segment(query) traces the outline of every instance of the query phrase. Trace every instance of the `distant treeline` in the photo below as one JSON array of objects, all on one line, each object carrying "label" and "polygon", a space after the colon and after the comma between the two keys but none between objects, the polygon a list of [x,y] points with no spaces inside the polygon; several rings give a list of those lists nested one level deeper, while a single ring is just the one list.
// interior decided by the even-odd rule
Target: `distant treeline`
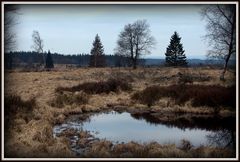
[{"label": "distant treeline", "polygon": [[[27,51],[16,51],[18,52],[13,52],[5,53],[4,59],[5,63],[5,68],[24,67],[32,67],[37,65],[35,64],[40,64],[43,55],[36,52],[32,51],[25,52]],[[51,54],[54,64],[68,64],[75,65],[79,67],[84,67],[89,66],[90,56],[90,54],[82,54],[66,55],[55,53]],[[131,61],[130,63],[129,58],[127,58],[122,56],[110,55],[105,55],[106,66],[111,67],[126,67],[130,66]],[[139,65],[144,65],[144,59],[140,59],[139,61]],[[46,59],[47,52],[43,53]]]},{"label": "distant treeline", "polygon": [[[42,54],[38,54],[37,52],[30,51],[28,52],[23,51],[19,51],[15,52],[5,53],[4,58],[5,69],[6,68],[8,69],[20,67],[24,67],[28,68],[35,67],[41,62],[42,58]],[[90,54],[86,54],[82,53],[83,54],[66,55],[55,53],[51,54],[54,64],[66,64],[73,65],[77,67],[88,67],[89,65],[90,58]],[[126,57],[115,55],[105,55],[106,65],[108,67],[130,67],[131,65],[131,61]],[[198,66],[213,65],[222,67],[222,60],[210,60],[192,59],[188,59],[189,64],[187,65],[190,66]],[[165,59],[139,59],[138,66],[165,66]],[[236,60],[230,60],[229,63],[230,67],[235,67],[236,63]],[[46,59],[47,52],[43,53]]]}]

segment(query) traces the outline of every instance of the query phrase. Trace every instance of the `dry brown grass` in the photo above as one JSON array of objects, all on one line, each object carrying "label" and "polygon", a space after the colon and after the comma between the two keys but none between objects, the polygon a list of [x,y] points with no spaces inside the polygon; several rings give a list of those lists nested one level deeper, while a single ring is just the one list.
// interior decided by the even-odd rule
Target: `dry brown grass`
[{"label": "dry brown grass", "polygon": [[131,90],[131,85],[127,82],[123,80],[117,79],[108,79],[107,81],[91,82],[87,82],[71,87],[58,87],[56,90],[57,93],[61,93],[65,91],[70,92],[77,92],[82,91],[88,94],[96,94],[107,93],[107,94],[111,92],[117,92],[120,90],[127,91]]},{"label": "dry brown grass", "polygon": [[[17,72],[5,73],[4,83],[5,87],[4,96],[15,95],[20,96],[23,101],[27,101],[35,98],[37,106],[33,108],[31,118],[27,121],[19,117],[13,118],[14,124],[6,135],[5,142],[5,155],[9,157],[72,157],[74,156],[69,147],[66,139],[62,137],[53,138],[51,132],[54,124],[63,122],[66,117],[71,114],[93,111],[100,111],[107,108],[111,108],[111,105],[116,106],[125,106],[132,110],[144,110],[146,106],[131,101],[130,96],[136,92],[145,89],[146,87],[155,85],[160,86],[166,86],[179,83],[178,72],[194,75],[204,74],[212,79],[208,81],[200,81],[193,80],[193,84],[230,86],[235,83],[235,76],[229,72],[226,73],[226,81],[222,83],[219,79],[219,75],[222,70],[205,67],[206,68],[150,68],[144,69],[140,68],[135,70],[130,69],[106,68],[97,69],[95,68],[68,69],[52,71],[34,72]],[[90,82],[106,81],[112,78],[118,78],[125,80],[131,84],[133,88],[132,92],[122,91],[118,93],[100,94],[95,94],[88,97],[88,103],[74,106],[64,103],[61,109],[58,109],[49,105],[49,101],[54,100],[57,95],[54,90],[58,87],[72,87],[83,83]],[[151,144],[144,148],[151,150],[147,153],[152,156],[159,157],[169,156],[170,157],[182,157],[186,153],[172,146],[157,148],[156,144]],[[151,108],[156,111],[169,112],[180,111],[193,112],[194,108],[187,104],[180,106],[172,104],[168,99],[163,98]],[[220,156],[228,156],[224,150],[213,148],[207,148],[203,147],[193,151],[192,156],[198,157],[200,153],[201,157]],[[142,151],[136,143],[139,157]],[[208,111],[206,106],[197,111]],[[107,144],[103,144],[101,148],[102,152]],[[127,156],[127,154],[121,154],[122,157]],[[128,144],[133,147],[136,144]]]},{"label": "dry brown grass", "polygon": [[27,122],[33,118],[33,109],[37,106],[35,98],[32,98],[26,101],[22,100],[20,96],[13,95],[9,95],[4,97],[4,107],[5,107],[4,111],[6,126],[7,126],[13,121],[11,120],[16,118],[20,118],[24,119]]},{"label": "dry brown grass", "polygon": [[174,144],[170,144],[162,145],[156,142],[152,142],[143,144],[140,144],[135,142],[131,142],[113,145],[110,141],[105,140],[101,140],[93,143],[90,147],[82,156],[84,157],[99,158],[97,157],[106,158],[192,158],[196,157],[201,158],[207,158],[212,157],[210,158],[234,157],[234,153],[231,150],[222,148],[210,147],[208,146],[192,147],[191,143],[185,140],[182,141],[184,141],[181,146],[178,147]]},{"label": "dry brown grass", "polygon": [[51,101],[49,103],[52,107],[56,107],[61,108],[66,105],[69,105],[76,106],[88,103],[89,98],[90,96],[83,92],[77,92],[73,93],[61,93],[57,94],[57,96]]}]

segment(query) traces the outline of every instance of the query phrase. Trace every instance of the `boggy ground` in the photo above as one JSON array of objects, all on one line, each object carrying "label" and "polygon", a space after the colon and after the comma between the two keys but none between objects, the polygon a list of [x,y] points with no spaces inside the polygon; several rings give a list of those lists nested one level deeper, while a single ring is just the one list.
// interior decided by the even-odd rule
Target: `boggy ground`
[{"label": "boggy ground", "polygon": [[[37,72],[31,72],[11,71],[5,72],[5,76],[4,80],[5,84],[5,100],[10,101],[5,103],[5,136],[5,157],[76,157],[69,147],[69,142],[66,136],[62,136],[53,138],[52,129],[55,124],[63,122],[70,114],[90,112],[98,112],[113,109],[120,111],[127,111],[133,114],[150,112],[160,115],[162,121],[172,120],[176,113],[193,114],[217,115],[222,117],[231,116],[235,116],[235,108],[231,107],[233,104],[225,105],[218,105],[217,109],[207,105],[193,106],[191,99],[178,105],[173,98],[164,96],[158,98],[149,104],[140,102],[134,99],[134,94],[139,93],[148,87],[155,86],[188,85],[216,85],[227,88],[235,85],[235,74],[227,70],[225,82],[219,80],[220,69],[207,67],[195,68],[165,68],[141,68],[134,70],[126,68],[122,69],[116,68],[87,68],[71,69]],[[191,149],[178,148],[174,145],[162,145],[154,143],[147,144],[143,146],[135,143],[124,144],[117,146],[111,151],[107,150],[109,141],[100,141],[92,145],[91,151],[83,157],[118,157],[120,156],[127,157],[129,152],[129,157],[165,157],[230,157],[234,154],[231,150],[211,147],[203,147]],[[104,90],[94,91],[84,90],[85,83],[100,83]],[[119,80],[127,84],[127,88],[118,87],[114,84],[119,84]],[[124,155],[120,154],[119,149],[129,150]],[[116,79],[118,82],[107,82],[112,79]],[[131,150],[139,150],[135,148],[142,149],[138,152],[131,152]],[[94,84],[88,84],[88,87],[94,87]],[[105,87],[105,83],[111,85]],[[110,90],[113,86],[113,91]]]}]

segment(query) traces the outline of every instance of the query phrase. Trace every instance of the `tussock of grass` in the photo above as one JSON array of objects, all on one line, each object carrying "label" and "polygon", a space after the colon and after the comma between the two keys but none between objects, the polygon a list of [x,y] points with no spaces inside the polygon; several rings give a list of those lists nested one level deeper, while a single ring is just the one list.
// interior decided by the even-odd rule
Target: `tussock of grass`
[{"label": "tussock of grass", "polygon": [[80,105],[88,103],[89,96],[86,93],[82,92],[78,92],[76,93],[61,93],[57,94],[57,95],[50,103],[51,106],[61,108],[65,105]]},{"label": "tussock of grass", "polygon": [[183,150],[188,151],[191,149],[192,149],[193,146],[190,142],[190,141],[183,139],[181,141],[181,147],[179,147]]},{"label": "tussock of grass", "polygon": [[117,92],[120,90],[126,91],[131,90],[131,85],[126,82],[126,81],[118,79],[109,79],[106,81],[92,82],[88,82],[71,87],[58,87],[56,90],[56,92],[61,92],[65,91],[74,92],[79,91],[83,91],[88,94],[96,94],[107,93],[107,94],[111,92]]},{"label": "tussock of grass", "polygon": [[51,143],[52,141],[53,134],[52,133],[52,128],[51,126],[46,124],[47,125],[43,125],[41,129],[36,132],[33,137],[32,140],[37,141],[43,143]]},{"label": "tussock of grass", "polygon": [[31,98],[31,99],[25,101],[20,98],[22,97],[15,95],[4,96],[4,107],[5,119],[7,122],[8,123],[15,118],[16,118],[16,115],[19,118],[23,118],[27,123],[32,117],[32,112],[34,107],[36,107],[36,102],[35,98]]},{"label": "tussock of grass", "polygon": [[8,115],[12,113],[21,112],[19,111],[27,112],[32,111],[33,107],[36,106],[36,102],[35,98],[31,98],[31,99],[26,101],[22,100],[20,96],[12,95],[8,95],[10,96],[5,96],[4,100],[5,104],[5,112],[6,114],[4,115]]},{"label": "tussock of grass", "polygon": [[183,72],[185,73],[180,73],[179,71],[178,75],[179,77],[178,82],[179,84],[183,84],[197,82],[203,82],[210,81],[212,78],[209,76],[205,74],[201,73],[196,74],[192,73],[194,74]]},{"label": "tussock of grass", "polygon": [[106,140],[101,140],[93,143],[88,151],[84,153],[83,157],[87,157],[94,158],[98,157],[105,158],[103,157],[110,158],[108,157],[117,158],[191,158],[200,157],[204,158],[209,157],[214,158],[212,157],[218,158],[225,157],[234,157],[233,152],[227,149],[204,146],[193,148],[191,143],[187,141],[184,141],[183,146],[178,147],[174,144],[162,145],[156,142],[141,144],[135,142],[131,142],[118,144],[113,145],[112,143]]},{"label": "tussock of grass", "polygon": [[192,106],[196,107],[199,106],[208,106],[213,107],[226,106],[230,107],[235,108],[236,96],[235,92],[236,90],[235,86],[227,87],[225,87],[217,85],[171,85],[166,87],[162,86],[154,86],[148,87],[141,91],[139,91],[133,94],[132,99],[138,101],[143,104],[147,104],[149,106],[153,105],[156,102],[161,98],[164,97],[169,97],[173,99],[174,99],[175,103],[180,105],[185,103],[187,101],[192,100]]},{"label": "tussock of grass", "polygon": [[131,72],[128,73],[120,71],[114,71],[109,74],[109,78],[112,79],[123,80],[127,82],[134,82],[134,79],[133,74],[129,73]]},{"label": "tussock of grass", "polygon": [[149,107],[153,105],[156,102],[162,97],[163,97],[163,93],[162,95],[161,92],[160,87],[156,86],[150,86],[152,87],[148,87],[142,91],[136,92],[132,97],[133,100],[136,100],[143,104],[147,104]]},{"label": "tussock of grass", "polygon": [[69,137],[74,135],[78,132],[74,129],[68,129],[64,130],[63,132],[60,132],[62,133],[57,136],[60,136]]}]

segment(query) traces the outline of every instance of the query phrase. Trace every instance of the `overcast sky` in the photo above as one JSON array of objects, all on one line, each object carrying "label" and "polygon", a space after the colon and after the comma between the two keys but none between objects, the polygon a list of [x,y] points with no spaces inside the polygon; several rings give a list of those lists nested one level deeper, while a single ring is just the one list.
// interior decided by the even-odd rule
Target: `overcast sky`
[{"label": "overcast sky", "polygon": [[201,37],[206,34],[205,27],[205,21],[201,19],[200,11],[203,5],[155,5],[129,5],[77,5],[20,5],[20,8],[18,18],[18,23],[15,30],[17,35],[17,50],[30,51],[32,43],[32,37],[31,37],[33,30],[39,31],[40,35],[44,42],[44,50],[64,54],[69,54],[90,53],[95,35],[98,33],[104,46],[104,50],[106,54],[113,54],[120,31],[122,31],[125,25],[140,19],[146,19],[150,26],[151,33],[156,39],[157,43],[151,54],[146,56],[148,58],[164,58],[166,49],[170,41],[170,37],[176,30],[182,38],[183,45],[187,58],[204,58],[206,54],[208,46]]}]

